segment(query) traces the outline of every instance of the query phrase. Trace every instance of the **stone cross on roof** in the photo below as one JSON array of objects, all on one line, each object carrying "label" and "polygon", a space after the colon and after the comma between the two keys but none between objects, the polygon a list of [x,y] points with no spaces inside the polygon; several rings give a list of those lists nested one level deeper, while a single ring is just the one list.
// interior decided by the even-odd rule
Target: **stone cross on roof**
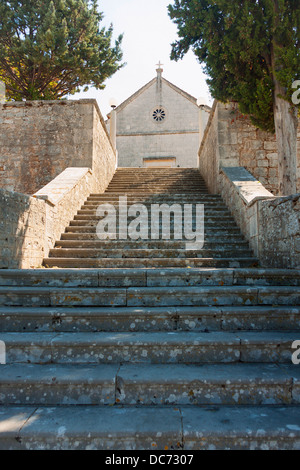
[{"label": "stone cross on roof", "polygon": [[157,73],[158,80],[159,78],[160,80],[162,75],[163,69],[160,67],[164,64],[161,64],[160,60],[158,64],[157,63],[158,69],[156,69]]}]

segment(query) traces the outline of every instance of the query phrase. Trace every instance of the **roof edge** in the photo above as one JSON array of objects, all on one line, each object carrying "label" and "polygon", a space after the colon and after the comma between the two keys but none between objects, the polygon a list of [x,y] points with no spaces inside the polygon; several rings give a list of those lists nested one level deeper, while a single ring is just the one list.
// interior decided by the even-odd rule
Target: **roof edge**
[{"label": "roof edge", "polygon": [[[141,94],[145,91],[156,82],[157,78],[157,76],[143,86],[123,102],[118,106],[115,109],[116,112],[120,112],[135,99]],[[197,100],[198,99],[194,97],[180,88],[169,81],[162,77],[162,82],[163,82],[170,87],[176,92],[187,99],[191,102],[196,106],[198,107]],[[110,117],[110,113],[106,116]]]}]

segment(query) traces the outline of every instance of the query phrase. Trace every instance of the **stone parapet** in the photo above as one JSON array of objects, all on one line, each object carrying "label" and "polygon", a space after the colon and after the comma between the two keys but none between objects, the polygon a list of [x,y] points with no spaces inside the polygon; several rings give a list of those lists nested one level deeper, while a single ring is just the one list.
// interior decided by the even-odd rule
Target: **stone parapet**
[{"label": "stone parapet", "polygon": [[13,102],[8,102],[0,105],[0,187],[25,194],[33,194],[55,178],[68,167],[92,168],[99,191],[105,190],[107,178],[112,178],[116,165],[116,156],[107,131],[106,126],[96,101],[97,100],[88,100]]},{"label": "stone parapet", "polygon": [[0,262],[1,268],[35,268],[41,266],[44,259],[62,232],[84,202],[93,185],[93,176],[91,170],[87,168],[69,168],[33,196],[26,195],[3,189],[0,189],[0,212],[1,216],[0,233]]},{"label": "stone parapet", "polygon": [[104,192],[116,170],[116,154],[113,148],[102,116],[95,100],[80,100],[78,101],[58,101],[7,103],[0,106],[0,212],[1,216],[0,235],[0,264],[2,268],[31,268],[40,266],[54,244],[70,221],[81,207],[90,193],[96,192],[100,193]]},{"label": "stone parapet", "polygon": [[[215,101],[212,110],[199,151],[199,165],[200,171],[207,183],[209,188],[212,192],[218,192],[218,175],[221,167],[244,167],[268,190],[274,195],[278,195],[278,160],[276,136],[258,129],[253,125],[248,117],[240,113],[237,103],[229,103],[225,104]],[[300,191],[300,123],[299,121],[298,132],[298,177],[297,190]]]},{"label": "stone parapet", "polygon": [[225,202],[231,211],[242,232],[249,242],[252,249],[263,267],[286,268],[300,268],[300,194],[286,197],[275,197],[268,191],[243,167],[222,168],[220,172],[220,192]]}]

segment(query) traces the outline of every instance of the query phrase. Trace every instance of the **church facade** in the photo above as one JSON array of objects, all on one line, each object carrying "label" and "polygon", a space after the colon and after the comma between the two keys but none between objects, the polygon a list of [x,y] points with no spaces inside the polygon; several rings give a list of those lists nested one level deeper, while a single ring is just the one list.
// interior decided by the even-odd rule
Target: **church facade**
[{"label": "church facade", "polygon": [[118,167],[197,167],[198,161],[198,152],[200,144],[201,134],[199,127],[203,128],[208,119],[210,108],[202,105],[202,115],[197,103],[197,99],[182,90],[162,77],[163,70],[160,65],[157,71],[157,76],[120,105],[115,108],[116,118],[116,146],[118,153]]}]

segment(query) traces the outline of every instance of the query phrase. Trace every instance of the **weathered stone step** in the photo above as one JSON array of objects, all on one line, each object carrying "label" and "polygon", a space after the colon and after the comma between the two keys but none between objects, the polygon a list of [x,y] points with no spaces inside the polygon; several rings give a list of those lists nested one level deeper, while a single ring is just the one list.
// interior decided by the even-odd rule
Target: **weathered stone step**
[{"label": "weathered stone step", "polygon": [[[206,234],[205,241],[211,243],[231,243],[237,242],[246,243],[242,238],[241,233],[229,233],[224,235],[222,234],[219,235],[212,232],[212,235]],[[98,240],[99,242],[99,238],[95,230],[92,234],[87,232],[79,233],[75,232],[73,233],[69,231],[61,235],[61,240]],[[160,247],[169,242],[166,240],[158,240],[156,241],[151,241],[151,243],[156,244]],[[177,241],[172,238],[172,242],[176,245],[173,246],[178,246],[183,243],[185,244],[185,242]],[[113,238],[109,242],[114,243]],[[103,243],[110,243],[104,240]]]},{"label": "weathered stone step", "polygon": [[250,331],[267,331],[271,330],[300,331],[300,306],[285,306],[276,307],[266,306],[247,306],[191,307],[180,306],[176,307],[93,307],[24,307],[0,307],[0,332],[97,332],[104,331],[108,332],[149,331],[235,331],[239,330]]},{"label": "weathered stone step", "polygon": [[121,172],[119,168],[115,173],[113,179],[122,178],[143,178],[141,179],[147,178],[151,179],[154,175],[158,180],[160,176],[162,177],[165,175],[169,177],[174,177],[174,178],[178,177],[182,179],[196,178],[203,179],[201,174],[197,168],[196,171],[189,171],[186,168],[181,170],[177,169],[177,171],[163,171],[162,169],[158,169],[158,171],[144,171],[140,168],[136,168],[132,171],[122,171]]},{"label": "weathered stone step", "polygon": [[[105,189],[105,194],[108,194],[112,192],[126,193],[128,192],[132,193],[145,194],[169,194],[178,193],[178,183],[171,186],[152,186],[154,185],[148,187],[144,186],[132,185],[114,185],[108,186],[106,190]],[[197,185],[198,186],[190,186],[184,191],[189,194],[198,193],[206,194],[208,193],[207,189],[201,186]]]},{"label": "weathered stone step", "polygon": [[[232,216],[225,216],[221,218],[218,216],[212,216],[206,217],[205,215],[204,220],[204,228],[210,228],[210,229],[214,228],[217,230],[222,227],[237,228],[236,224]],[[80,215],[82,216],[75,216],[74,219],[70,222],[70,226],[77,226],[88,225],[92,226],[93,224],[96,225],[99,223],[100,219],[95,216],[86,216]],[[174,225],[171,220],[170,227]],[[117,226],[118,228],[118,223]]]},{"label": "weathered stone step", "polygon": [[[206,223],[204,228],[206,236],[210,236],[214,235],[217,237],[221,237],[233,234],[238,235],[241,239],[242,235],[239,229],[236,225],[228,226],[223,226],[216,227],[213,225]],[[95,234],[96,230],[97,222],[93,225],[71,225],[66,228],[66,233],[91,233]],[[173,235],[171,231],[171,240]]]},{"label": "weathered stone step", "polygon": [[110,182],[108,186],[119,186],[119,185],[123,186],[134,187],[138,186],[145,187],[167,187],[180,184],[180,188],[188,188],[191,186],[200,186],[207,187],[204,181],[198,178],[192,177],[186,178],[174,177],[170,176],[163,179],[159,178],[137,178],[131,181],[127,178],[115,178]]},{"label": "weathered stone step", "polygon": [[253,257],[245,258],[237,258],[236,256],[233,258],[181,258],[135,258],[131,259],[121,258],[103,258],[99,259],[95,258],[44,258],[44,265],[47,267],[62,268],[74,268],[78,269],[87,268],[165,268],[173,267],[177,268],[206,267],[221,267],[234,268],[257,267],[259,263],[257,259]]},{"label": "weathered stone step", "polygon": [[138,201],[136,202],[145,201],[151,203],[151,201],[156,202],[167,203],[182,202],[187,203],[191,201],[193,202],[195,201],[217,203],[223,204],[222,198],[218,195],[204,194],[197,196],[182,194],[184,195],[176,194],[171,196],[167,194],[165,195],[154,195],[148,198],[144,196],[135,195],[131,195],[127,193],[119,194],[121,193],[116,193],[113,195],[108,195],[104,193],[99,194],[91,195],[86,200],[91,202],[100,200],[119,201],[119,198],[126,196],[128,201]]},{"label": "weathered stone step", "polygon": [[228,248],[219,246],[217,248],[211,249],[192,250],[180,249],[115,249],[111,246],[108,248],[54,248],[50,250],[50,257],[63,258],[128,258],[126,259],[135,258],[179,258],[211,258],[251,257],[252,253],[247,247],[238,247]]},{"label": "weathered stone step", "polygon": [[[231,215],[230,211],[226,208],[214,207],[215,208],[208,207],[204,207],[204,213],[206,217],[214,216],[223,217],[221,218]],[[98,206],[95,208],[91,208],[88,206],[77,211],[77,215],[91,215],[95,217],[100,219],[104,217],[105,216],[96,216],[97,212]],[[148,220],[151,220],[151,207],[147,208],[148,212]],[[136,218],[136,214],[132,216],[128,215],[128,219],[132,218]],[[192,220],[195,221],[196,219],[195,215],[193,215]],[[173,214],[172,212],[171,220],[174,218]],[[180,206],[182,212],[184,208]],[[118,209],[116,212],[119,213]],[[161,219],[161,214],[160,217]]]},{"label": "weathered stone step", "polygon": [[300,404],[300,369],[292,365],[258,364],[249,364],[233,363],[235,364],[175,365],[155,364],[151,365],[135,364],[127,364],[121,365],[116,378],[116,402],[125,405],[261,405]]},{"label": "weathered stone step", "polygon": [[170,191],[177,189],[177,193],[180,186],[180,192],[188,192],[195,189],[200,190],[206,193],[207,189],[206,185],[200,181],[187,181],[183,183],[178,179],[169,181],[169,177],[167,182],[163,182],[151,181],[147,182],[141,181],[128,182],[124,181],[115,181],[109,184],[106,189],[105,192],[112,190],[121,191],[134,191],[138,189],[145,190],[149,191],[158,190],[162,192],[166,192]]},{"label": "weathered stone step", "polygon": [[13,364],[1,366],[0,385],[0,405],[34,405],[38,406],[65,405],[179,405],[288,405],[300,403],[300,369],[292,365],[258,364],[208,364],[204,365],[164,364],[120,364],[87,365],[57,364],[53,365]]},{"label": "weathered stone step", "polygon": [[231,449],[236,450],[300,450],[300,432],[299,428],[300,408],[293,406],[272,407],[268,406],[223,406],[218,408],[214,406],[196,407],[182,406],[177,408],[160,406],[146,407],[127,407],[119,406],[109,407],[85,406],[77,407],[61,406],[55,407],[12,406],[0,408],[0,421],[11,425],[3,429],[0,439],[0,450],[71,450],[75,448],[79,450],[160,450],[164,451],[217,450]]},{"label": "weathered stone step", "polygon": [[134,192],[138,190],[149,192],[164,192],[168,193],[169,191],[174,192],[174,191],[178,192],[178,188],[179,184],[182,192],[190,192],[195,190],[200,191],[207,192],[207,187],[200,182],[192,182],[184,184],[180,183],[180,181],[171,181],[163,183],[152,182],[148,183],[134,182],[131,183],[115,182],[109,184],[105,191],[106,193],[112,191],[127,191]]},{"label": "weathered stone step", "polygon": [[[201,195],[202,194],[207,195],[207,191],[205,191],[200,188],[189,190],[188,188],[184,188],[179,193],[178,186],[172,190],[168,189],[165,196],[175,197],[180,197],[184,198],[186,196]],[[144,193],[154,197],[158,195],[164,196],[165,194],[161,192],[154,190],[147,189],[143,190],[139,189],[135,190],[134,188],[129,187],[124,189],[124,193],[134,196],[139,195]],[[123,192],[119,190],[107,190],[103,193],[110,196],[115,194],[118,195]],[[97,193],[92,193],[91,196],[96,194]]]},{"label": "weathered stone step", "polygon": [[[135,241],[130,239],[125,241],[117,240],[101,240],[60,240],[55,243],[55,248],[97,248],[101,249],[105,248],[114,249],[146,249],[165,250],[163,249],[172,250],[184,250],[186,247],[186,241],[164,240],[157,241],[141,240]],[[215,242],[208,240],[205,241],[204,248],[213,250],[221,248],[222,250],[232,250],[246,247],[248,250],[248,243],[243,240],[227,241],[223,239],[222,240]]]},{"label": "weathered stone step", "polygon": [[83,287],[133,287],[192,286],[222,286],[226,285],[247,286],[300,286],[300,270],[292,269],[266,269],[262,268],[240,269],[193,268],[185,269],[170,268],[166,269],[98,269],[92,270],[60,269],[56,270],[34,269],[15,270],[9,269],[0,270],[0,286],[25,287],[74,287],[78,288]]},{"label": "weathered stone step", "polygon": [[[161,451],[222,450],[226,449],[237,450],[300,450],[300,411],[298,406],[221,406],[217,408],[213,406],[195,407],[186,406],[174,407],[155,406],[151,407],[117,406],[110,407],[92,406],[71,407],[67,406],[38,407],[30,406],[9,406],[0,408],[0,421],[11,425],[3,429],[0,439],[0,450],[74,450],[135,450]],[[183,463],[191,461],[191,457],[185,456]]]},{"label": "weathered stone step", "polygon": [[[126,193],[120,194],[118,191],[114,194],[110,194],[108,195],[103,192],[95,193],[91,193],[87,198],[87,200],[92,200],[100,198],[104,198],[109,197],[114,198],[118,198],[125,195],[129,198],[131,197],[136,199],[140,199],[144,197],[144,196],[135,195],[135,194],[131,196],[130,191],[126,191]],[[195,197],[193,195],[180,191],[180,187],[176,194],[168,195],[169,194],[160,195],[153,195],[152,198],[156,200],[159,199],[165,200],[169,200],[184,199],[186,196],[188,199],[192,199]],[[203,199],[222,202],[223,200],[219,194],[206,193],[198,196]]]},{"label": "weathered stone step", "polygon": [[[213,201],[209,200],[211,201],[204,202],[200,201],[206,206],[204,208],[218,210],[216,211],[228,210],[227,206],[223,203]],[[82,207],[82,209],[96,210],[103,201],[99,201],[95,202],[94,200],[87,200]],[[142,204],[149,209],[150,209],[154,202],[150,202],[146,201]],[[110,203],[116,207],[117,209],[119,205],[119,200],[112,200]],[[162,204],[166,204],[166,202],[161,201]],[[181,205],[186,204],[185,200]],[[173,202],[172,200],[171,204],[167,204],[172,206]],[[138,203],[143,202],[143,201],[138,201]],[[107,200],[103,202],[107,203]]]},{"label": "weathered stone step", "polygon": [[130,307],[149,306],[219,306],[284,305],[291,306],[300,304],[300,292],[299,287],[291,286],[220,286],[216,289],[216,286],[170,287],[138,287],[84,288],[69,287],[64,288],[52,287],[22,287],[0,286],[0,305],[5,306],[88,306],[126,306]]},{"label": "weathered stone step", "polygon": [[8,332],[1,333],[1,339],[6,345],[6,364],[21,363],[44,364],[48,363],[87,364],[137,363],[154,364],[175,364],[228,363],[244,362],[249,363],[286,363],[290,364],[293,351],[292,344],[297,338],[297,332],[256,331],[246,332],[221,332],[217,331],[209,332],[103,332],[49,333],[43,332],[35,333],[25,332],[21,334]]},{"label": "weathered stone step", "polygon": [[155,172],[138,171],[142,169],[137,169],[137,171],[125,172],[124,171],[120,172],[118,168],[113,177],[113,180],[118,179],[125,178],[129,179],[132,178],[151,179],[155,175],[156,179],[160,180],[159,176],[166,175],[171,178],[179,178],[183,180],[193,178],[198,178],[203,180],[203,178],[198,170],[194,172],[190,172],[185,169],[182,171],[173,172],[169,171],[162,171],[162,170]]},{"label": "weathered stone step", "polygon": [[[218,223],[229,222],[235,222],[230,212],[226,211],[220,212],[212,210],[204,211],[204,221],[218,221]],[[74,221],[79,220],[93,220],[98,221],[102,220],[104,216],[97,216],[95,211],[83,210],[79,210],[77,215],[74,216]],[[170,223],[171,227],[174,223],[173,217],[171,217]],[[192,217],[193,225],[197,221],[196,217]],[[147,219],[150,223],[151,219],[151,215],[149,214]],[[136,218],[135,214],[132,218]],[[130,218],[128,215],[128,221]],[[161,219],[160,224],[161,226]]]}]

